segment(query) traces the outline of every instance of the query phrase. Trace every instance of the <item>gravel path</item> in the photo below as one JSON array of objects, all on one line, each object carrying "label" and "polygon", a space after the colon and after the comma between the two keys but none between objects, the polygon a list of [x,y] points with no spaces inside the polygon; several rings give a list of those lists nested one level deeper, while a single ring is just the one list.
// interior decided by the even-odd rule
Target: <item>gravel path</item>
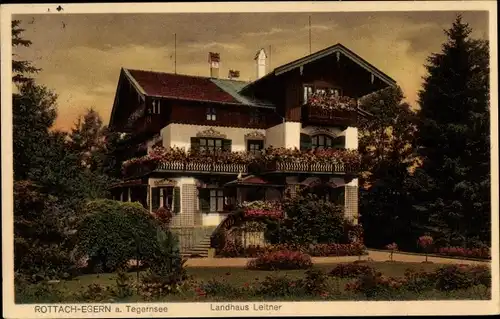
[{"label": "gravel path", "polygon": [[[245,267],[249,259],[245,258],[193,258],[187,260],[186,265],[189,267]],[[346,262],[352,262],[360,258],[356,256],[346,256],[344,257],[313,257],[312,259],[314,264],[326,264]],[[435,257],[429,257],[428,260],[434,263],[445,264],[489,264],[489,261],[476,261],[455,259],[451,258]],[[425,260],[425,255],[417,255],[396,253],[392,256],[394,261],[413,263],[420,263]],[[389,252],[373,251],[368,250],[369,254],[361,257],[363,260],[376,261],[385,261],[389,260]]]}]

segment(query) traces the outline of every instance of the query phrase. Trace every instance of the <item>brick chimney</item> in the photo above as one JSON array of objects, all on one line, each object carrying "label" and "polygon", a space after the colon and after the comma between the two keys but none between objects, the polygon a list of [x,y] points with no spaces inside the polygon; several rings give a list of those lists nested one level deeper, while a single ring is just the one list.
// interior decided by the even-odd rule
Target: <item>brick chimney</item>
[{"label": "brick chimney", "polygon": [[236,70],[229,70],[228,78],[231,79],[236,79],[240,77],[240,71]]},{"label": "brick chimney", "polygon": [[220,59],[220,55],[219,53],[209,52],[208,63],[209,61],[210,69],[210,77],[213,78],[218,78],[219,76],[219,69]]},{"label": "brick chimney", "polygon": [[266,65],[267,55],[264,49],[262,48],[257,52],[255,57],[254,59],[256,62],[256,73],[257,79],[259,79],[266,75]]}]

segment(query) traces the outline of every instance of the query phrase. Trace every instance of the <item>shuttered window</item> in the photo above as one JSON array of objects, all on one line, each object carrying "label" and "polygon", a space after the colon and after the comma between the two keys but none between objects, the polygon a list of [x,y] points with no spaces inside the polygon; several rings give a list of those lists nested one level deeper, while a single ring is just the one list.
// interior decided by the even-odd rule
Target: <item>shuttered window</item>
[{"label": "shuttered window", "polygon": [[300,136],[300,148],[302,151],[306,151],[311,149],[312,145],[312,141],[310,136],[306,134],[301,133]]}]

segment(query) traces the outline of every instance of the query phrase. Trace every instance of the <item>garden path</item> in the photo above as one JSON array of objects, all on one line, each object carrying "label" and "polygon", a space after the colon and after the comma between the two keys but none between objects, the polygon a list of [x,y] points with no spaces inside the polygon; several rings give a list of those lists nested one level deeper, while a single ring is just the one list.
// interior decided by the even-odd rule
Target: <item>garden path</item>
[{"label": "garden path", "polygon": [[[192,258],[187,260],[186,266],[191,267],[245,267],[249,259],[250,258]],[[441,264],[489,264],[489,261],[484,261],[466,260],[451,258],[429,256],[428,261]],[[312,257],[313,264],[327,264],[347,262],[353,262],[360,258],[356,256],[346,256],[342,257]],[[394,253],[393,260],[398,262],[419,263],[425,260],[425,255],[421,254],[416,254]],[[361,257],[362,260],[378,261],[381,262],[389,260],[389,252],[368,250],[368,254]]]}]

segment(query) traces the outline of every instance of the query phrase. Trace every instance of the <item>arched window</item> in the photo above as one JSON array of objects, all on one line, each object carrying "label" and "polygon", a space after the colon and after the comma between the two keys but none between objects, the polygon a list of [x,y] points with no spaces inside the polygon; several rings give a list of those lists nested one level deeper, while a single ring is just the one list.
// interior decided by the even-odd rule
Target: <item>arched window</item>
[{"label": "arched window", "polygon": [[333,142],[333,138],[327,135],[323,134],[319,134],[312,137],[312,147],[313,149],[317,149],[332,148]]}]

